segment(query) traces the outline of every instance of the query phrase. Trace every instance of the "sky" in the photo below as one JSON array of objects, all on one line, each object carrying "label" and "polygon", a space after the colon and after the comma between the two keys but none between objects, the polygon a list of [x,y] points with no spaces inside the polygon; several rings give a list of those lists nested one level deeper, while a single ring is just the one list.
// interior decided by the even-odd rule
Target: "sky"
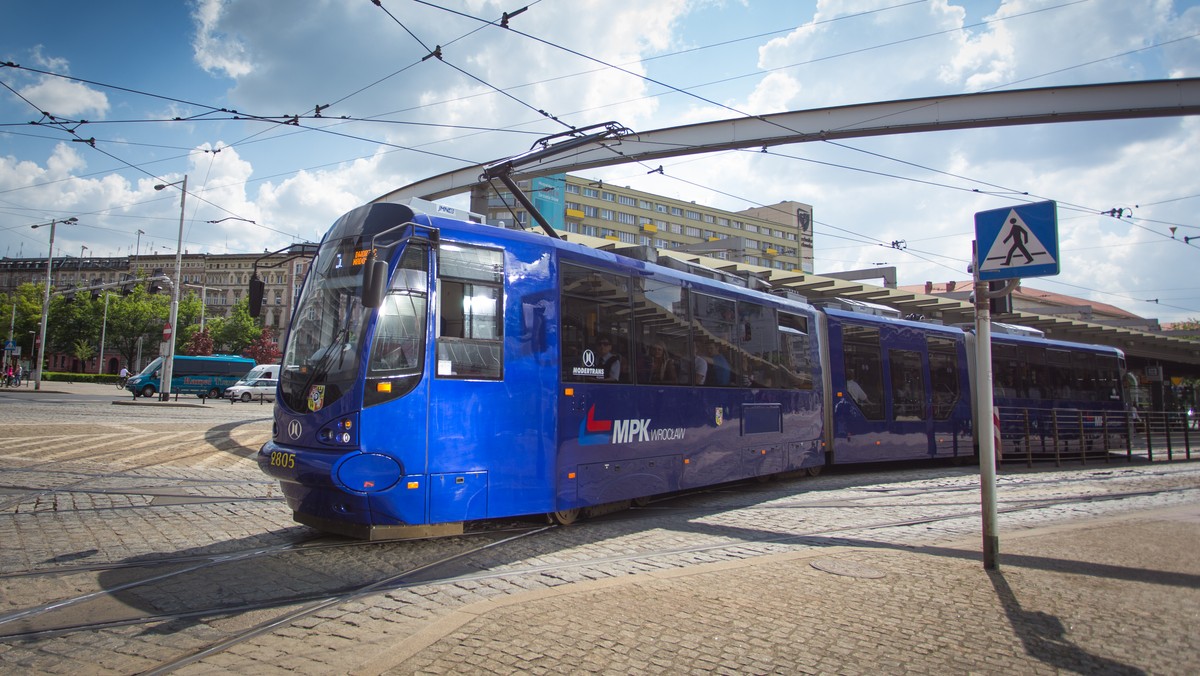
[{"label": "sky", "polygon": [[[523,153],[544,136],[611,120],[638,132],[744,116],[927,96],[1200,76],[1200,0],[535,0],[526,4],[473,0],[219,0],[31,3],[0,1],[0,256],[46,256],[48,231],[29,226],[76,216],[78,224],[55,226],[56,257],[174,253],[179,235],[180,192],[153,186],[187,179],[182,249],[189,253],[251,253],[319,239],[339,215],[389,191],[447,171]],[[816,273],[896,266],[901,285],[967,279],[976,212],[1046,200],[1057,201],[1061,273],[1025,285],[1116,306],[1166,323],[1200,318],[1200,130],[1197,117],[1165,118],[962,130],[808,143],[663,160],[660,174],[635,163],[586,172],[589,178],[735,211],[792,199],[813,205]],[[466,196],[443,200],[465,208]]]}]

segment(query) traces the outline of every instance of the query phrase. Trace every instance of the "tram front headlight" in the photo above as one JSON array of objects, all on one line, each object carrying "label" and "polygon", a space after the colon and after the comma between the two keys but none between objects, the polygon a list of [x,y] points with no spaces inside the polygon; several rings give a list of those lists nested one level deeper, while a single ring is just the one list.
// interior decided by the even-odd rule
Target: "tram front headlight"
[{"label": "tram front headlight", "polygon": [[352,417],[346,417],[335,421],[331,424],[321,429],[318,435],[321,442],[338,445],[350,445],[355,443],[355,438],[351,431],[354,426],[354,421]]}]

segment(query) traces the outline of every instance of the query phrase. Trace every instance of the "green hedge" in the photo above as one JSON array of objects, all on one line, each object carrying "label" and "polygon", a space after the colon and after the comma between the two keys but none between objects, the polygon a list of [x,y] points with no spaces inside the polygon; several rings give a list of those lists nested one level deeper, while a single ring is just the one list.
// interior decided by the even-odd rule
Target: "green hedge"
[{"label": "green hedge", "polygon": [[[78,373],[62,372],[51,372],[47,371],[42,374],[42,382],[98,383],[116,386],[119,376],[112,374]],[[33,372],[27,374],[27,378],[32,380]]]}]

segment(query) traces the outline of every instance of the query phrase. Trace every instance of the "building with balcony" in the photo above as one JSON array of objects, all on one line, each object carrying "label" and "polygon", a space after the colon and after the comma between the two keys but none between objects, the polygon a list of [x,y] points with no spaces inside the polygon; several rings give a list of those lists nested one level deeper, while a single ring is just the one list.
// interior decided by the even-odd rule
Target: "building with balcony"
[{"label": "building with balcony", "polygon": [[[518,185],[538,211],[556,231],[581,234],[621,243],[702,254],[718,259],[787,271],[813,272],[812,206],[792,201],[735,212],[731,212],[566,174],[518,181]],[[485,215],[490,224],[538,230],[538,225],[510,192],[478,187],[472,194],[470,211]]]}]

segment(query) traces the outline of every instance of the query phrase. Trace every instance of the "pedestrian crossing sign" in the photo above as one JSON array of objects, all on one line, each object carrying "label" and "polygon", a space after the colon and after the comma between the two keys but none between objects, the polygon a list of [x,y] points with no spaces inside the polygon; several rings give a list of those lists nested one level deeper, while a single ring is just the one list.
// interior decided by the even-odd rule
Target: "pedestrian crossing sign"
[{"label": "pedestrian crossing sign", "polygon": [[1060,271],[1058,243],[1056,202],[1047,201],[975,213],[976,243],[976,267],[978,279],[982,281],[1057,275]]}]

